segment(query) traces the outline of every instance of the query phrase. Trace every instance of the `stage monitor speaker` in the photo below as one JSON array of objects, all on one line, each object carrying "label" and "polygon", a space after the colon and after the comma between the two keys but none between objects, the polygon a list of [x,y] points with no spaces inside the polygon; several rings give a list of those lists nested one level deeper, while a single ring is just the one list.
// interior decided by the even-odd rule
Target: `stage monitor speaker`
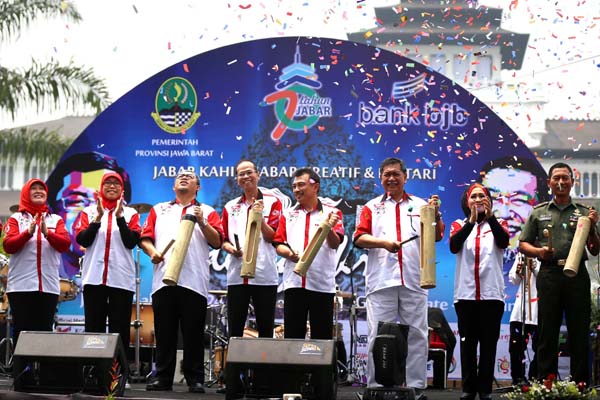
[{"label": "stage monitor speaker", "polygon": [[14,390],[22,392],[53,393],[69,394],[82,391],[89,394],[122,396],[128,374],[128,366],[126,357],[118,334],[86,333],[66,333],[23,331],[19,336],[13,359]]},{"label": "stage monitor speaker", "polygon": [[267,338],[239,338],[235,337],[230,339],[227,355],[226,368],[226,400],[244,397],[273,397],[282,398],[285,393],[300,393],[303,399],[311,399],[326,400],[335,399],[337,390],[335,344],[334,340],[273,339]]}]

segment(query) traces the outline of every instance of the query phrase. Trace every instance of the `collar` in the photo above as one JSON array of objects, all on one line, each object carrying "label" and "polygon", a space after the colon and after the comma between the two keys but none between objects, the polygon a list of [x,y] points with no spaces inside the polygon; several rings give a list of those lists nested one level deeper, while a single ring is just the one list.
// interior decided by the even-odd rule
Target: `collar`
[{"label": "collar", "polygon": [[[574,202],[572,197],[569,198],[569,203],[563,208],[566,209],[570,207],[578,208]],[[558,209],[560,209],[558,204],[556,203],[554,198],[552,198],[552,200],[548,202],[548,207],[552,206]]]},{"label": "collar", "polygon": [[[177,204],[182,205],[181,201],[178,199],[176,198],[169,203],[172,205]],[[187,205],[196,205],[200,204],[195,198]]]},{"label": "collar", "polygon": [[[323,206],[319,198],[317,198],[317,205],[315,209],[310,212],[317,211],[322,212],[323,210]],[[301,203],[297,203],[296,205],[291,208],[294,210],[304,210],[306,209],[299,204]]]},{"label": "collar", "polygon": [[[388,200],[395,202],[396,202],[388,193],[384,193],[381,198],[381,203],[383,203]],[[401,199],[400,203],[403,202],[412,200],[412,198],[405,190]]]},{"label": "collar", "polygon": [[[238,202],[238,204],[240,203],[244,203],[246,202],[246,198],[244,193],[243,193]],[[263,199],[263,195],[259,188],[258,191],[258,195],[256,200],[261,200]]]}]

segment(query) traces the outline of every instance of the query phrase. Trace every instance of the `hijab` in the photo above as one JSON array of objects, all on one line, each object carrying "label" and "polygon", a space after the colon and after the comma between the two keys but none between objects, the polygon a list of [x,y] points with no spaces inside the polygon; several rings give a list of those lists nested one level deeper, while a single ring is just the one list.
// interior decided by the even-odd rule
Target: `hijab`
[{"label": "hijab", "polygon": [[37,178],[33,178],[26,182],[21,191],[20,196],[19,207],[18,212],[27,212],[32,215],[40,214],[49,211],[48,207],[46,203],[40,205],[34,204],[31,200],[31,186],[36,183],[41,183],[47,195],[49,189],[43,180]]},{"label": "hijab", "polygon": [[[101,198],[103,208],[109,210],[115,209],[118,201],[121,197],[123,193],[124,184],[121,176],[117,173],[112,171],[104,174],[101,181],[100,191],[100,200]],[[109,178],[113,178],[117,179],[120,183],[120,194],[116,200],[110,200],[103,197],[103,188],[105,181],[109,179]]]}]

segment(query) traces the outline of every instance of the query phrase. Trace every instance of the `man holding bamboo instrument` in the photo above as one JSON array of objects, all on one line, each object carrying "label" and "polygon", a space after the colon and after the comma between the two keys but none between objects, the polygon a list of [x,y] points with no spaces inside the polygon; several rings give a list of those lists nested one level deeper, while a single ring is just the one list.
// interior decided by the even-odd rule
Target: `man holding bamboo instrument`
[{"label": "man holding bamboo instrument", "polygon": [[381,162],[379,170],[381,181],[385,194],[369,201],[362,209],[354,237],[354,243],[357,247],[368,249],[368,259],[365,271],[369,353],[368,357],[367,384],[372,387],[376,384],[372,349],[380,322],[397,322],[410,326],[408,334],[408,355],[406,361],[406,385],[416,390],[418,400],[424,396],[423,391],[427,385],[428,328],[427,321],[427,291],[421,287],[421,247],[419,238],[421,234],[421,221],[420,208],[429,204],[435,207],[435,241],[442,240],[444,227],[439,210],[440,201],[437,195],[433,195],[428,201],[406,193],[407,170],[404,161],[397,158],[387,158]]},{"label": "man holding bamboo instrument", "polygon": [[[241,160],[236,167],[237,183],[243,191],[242,195],[228,202],[223,209],[222,218],[225,237],[222,248],[229,254],[226,261],[227,271],[227,312],[229,333],[230,337],[242,337],[251,300],[253,305],[259,337],[273,337],[273,332],[278,280],[275,249],[271,244],[278,225],[282,207],[280,200],[272,194],[264,193],[258,188],[258,171],[254,163],[248,160]],[[253,223],[253,212],[259,218]]]},{"label": "man holding bamboo instrument", "polygon": [[[336,250],[343,240],[344,230],[341,210],[323,203],[318,197],[320,186],[320,176],[310,168],[301,168],[295,171],[292,189],[298,204],[283,212],[273,242],[278,254],[286,259],[284,270],[284,332],[285,338],[305,339],[307,316],[310,322],[311,339],[332,339],[333,313],[333,304],[335,292]],[[303,269],[293,271],[302,258],[305,262]],[[323,241],[321,246],[315,245],[316,241]]]},{"label": "man holding bamboo instrument", "polygon": [[[570,275],[565,274],[567,261],[574,250],[582,251],[585,246],[592,256],[598,255],[600,248],[600,239],[597,231],[598,215],[597,211],[584,205],[574,202],[570,195],[574,182],[572,168],[566,163],[557,163],[550,167],[548,183],[554,198],[550,201],[541,203],[535,207],[524,226],[520,236],[519,250],[528,257],[534,257],[541,261],[540,269],[537,277],[538,301],[538,329],[539,333],[538,352],[538,379],[547,379],[549,375],[557,376],[558,368],[559,333],[564,314],[567,327],[572,381],[589,383],[589,331],[591,304],[590,279],[584,263],[587,257],[584,251],[577,263],[578,270]],[[576,240],[580,226],[585,219],[589,233],[581,240]]]},{"label": "man holding bamboo instrument", "polygon": [[[210,248],[220,248],[223,234],[220,217],[213,208],[197,201],[196,196],[200,188],[199,177],[192,172],[178,173],[174,183],[175,200],[157,204],[151,210],[142,230],[140,246],[154,264],[152,291],[152,300],[156,341],[156,375],[154,381],[147,384],[146,389],[154,391],[171,391],[176,365],[176,355],[179,325],[181,325],[184,358],[183,370],[190,392],[204,393],[204,346],[203,342],[207,303],[210,267],[209,254]],[[174,278],[167,284],[163,279],[167,273]],[[176,272],[168,271],[174,264],[177,268]],[[190,244],[181,249],[182,241]],[[169,242],[176,239],[172,247]],[[190,221],[194,222],[190,227]]]}]

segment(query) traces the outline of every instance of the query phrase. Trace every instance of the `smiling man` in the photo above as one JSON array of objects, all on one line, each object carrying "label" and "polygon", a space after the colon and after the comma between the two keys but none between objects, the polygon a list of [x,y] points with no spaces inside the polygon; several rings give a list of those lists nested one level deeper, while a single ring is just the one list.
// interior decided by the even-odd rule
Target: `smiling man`
[{"label": "smiling man", "polygon": [[373,356],[373,346],[379,322],[396,322],[410,326],[408,337],[408,354],[406,362],[406,386],[416,389],[418,400],[425,398],[423,391],[427,385],[427,360],[428,336],[427,313],[427,291],[420,286],[420,240],[402,242],[421,235],[420,207],[429,204],[436,206],[436,223],[435,230],[436,242],[443,237],[444,226],[439,211],[439,197],[435,194],[427,201],[406,192],[407,170],[405,163],[397,158],[386,158],[380,165],[379,172],[385,193],[371,200],[363,207],[354,237],[354,243],[357,247],[368,249],[368,259],[365,271],[369,353],[367,376],[369,386],[376,386]]},{"label": "smiling man", "polygon": [[[248,313],[250,301],[253,305],[259,337],[273,337],[274,319],[278,281],[278,275],[276,262],[277,256],[271,243],[278,225],[282,207],[281,202],[271,194],[263,193],[258,187],[259,178],[258,171],[254,163],[248,160],[241,160],[236,167],[236,178],[238,186],[242,189],[243,194],[227,203],[223,209],[222,216],[225,238],[222,247],[228,254],[226,263],[227,267],[227,310],[229,333],[230,337],[241,337],[243,332]],[[244,245],[249,238],[246,238],[246,229],[251,210],[262,212],[262,216],[259,234],[260,238],[256,258],[254,278],[241,277],[241,271]]]},{"label": "smiling man", "polygon": [[[211,248],[219,248],[222,242],[223,232],[220,216],[212,207],[198,202],[196,196],[200,188],[199,177],[192,172],[183,172],[177,175],[174,184],[175,200],[157,204],[151,210],[142,230],[140,246],[153,262],[152,302],[155,320],[156,350],[156,375],[154,380],[146,385],[146,389],[153,391],[171,391],[175,372],[178,331],[180,325],[183,341],[183,373],[191,393],[204,393],[204,351],[203,340],[206,314],[210,268],[209,253]],[[167,286],[163,282],[169,259],[173,254],[173,250],[162,253],[171,239],[177,238],[181,219],[187,215],[192,215],[196,222],[176,286]]]},{"label": "smiling man", "polygon": [[[307,316],[310,322],[311,339],[332,339],[333,305],[335,290],[336,251],[343,239],[344,233],[341,210],[323,203],[318,197],[320,186],[320,176],[310,168],[301,168],[295,171],[292,188],[297,204],[283,212],[273,242],[278,254],[286,259],[284,266],[283,282],[284,290],[284,338],[304,339],[307,331]],[[318,250],[311,265],[304,277],[292,272],[323,221],[332,227],[322,245]]]}]

